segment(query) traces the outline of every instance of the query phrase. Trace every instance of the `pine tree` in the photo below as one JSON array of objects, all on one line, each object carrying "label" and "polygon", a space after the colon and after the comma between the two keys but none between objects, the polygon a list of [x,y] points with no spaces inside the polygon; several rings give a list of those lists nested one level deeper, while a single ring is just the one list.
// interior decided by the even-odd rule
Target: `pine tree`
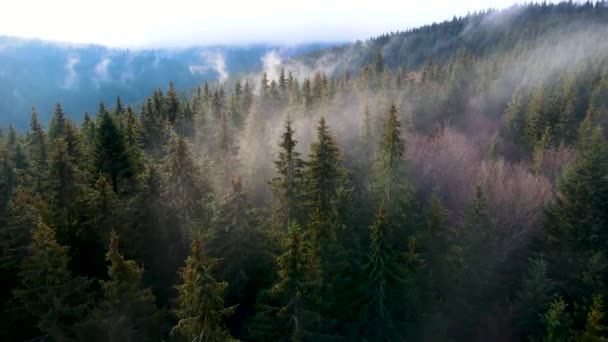
[{"label": "pine tree", "polygon": [[320,316],[313,310],[314,306],[310,296],[310,291],[314,288],[312,275],[313,269],[310,260],[311,247],[298,224],[292,223],[288,229],[288,233],[283,239],[281,250],[282,254],[277,257],[277,268],[278,279],[269,291],[266,299],[267,303],[262,303],[252,325],[253,337],[257,340],[290,341],[303,341],[320,337],[317,333]]},{"label": "pine tree", "polygon": [[247,194],[243,191],[240,178],[235,177],[232,182],[232,192],[221,201],[213,223],[214,229],[206,245],[207,255],[222,261],[222,267],[213,271],[214,278],[230,284],[225,299],[226,306],[238,305],[232,320],[228,318],[231,334],[236,337],[242,337],[244,333],[242,317],[251,314],[254,310],[257,294],[260,289],[267,287],[272,276],[270,272],[274,265],[268,254],[271,249],[266,237],[260,229],[260,215],[251,207]]},{"label": "pine tree", "polygon": [[278,159],[274,161],[275,168],[277,172],[277,177],[273,178],[270,183],[271,191],[274,197],[272,213],[273,217],[273,224],[276,229],[291,226],[291,223],[303,224],[304,217],[303,216],[302,203],[304,199],[304,169],[305,163],[300,157],[300,153],[296,151],[296,146],[297,142],[294,138],[294,132],[291,121],[287,119],[284,124],[284,130],[282,134],[282,139],[279,145],[281,149],[278,156]]},{"label": "pine tree", "polygon": [[456,264],[454,259],[455,253],[451,239],[452,235],[447,223],[447,213],[441,203],[438,193],[434,191],[431,197],[426,215],[426,229],[422,235],[422,246],[424,259],[431,283],[433,294],[438,302],[444,301],[451,293],[454,282],[452,275]]},{"label": "pine tree", "polygon": [[114,114],[116,117],[120,117],[124,112],[124,108],[122,104],[122,102],[120,96],[117,96],[116,100],[116,104],[114,110]]},{"label": "pine tree", "polygon": [[177,308],[176,313],[179,320],[170,334],[180,336],[186,341],[198,341],[223,342],[233,340],[222,325],[222,320],[234,312],[234,307],[224,308],[224,294],[228,286],[226,282],[218,282],[212,277],[211,272],[217,261],[207,259],[203,254],[200,237],[193,238],[191,249],[191,255],[187,258],[185,267],[181,272],[181,283],[177,286],[178,294]]},{"label": "pine tree", "polygon": [[[69,153],[68,145],[64,139],[59,139],[54,144],[50,153],[49,160],[49,191],[50,203],[54,211],[53,219],[55,226],[60,228],[70,220],[66,215],[73,217],[75,214],[73,210],[78,202],[83,202],[80,198],[83,192],[83,182],[85,178],[82,172]],[[61,233],[59,233],[59,238],[61,241]]]},{"label": "pine tree", "polygon": [[20,274],[21,280],[21,286],[13,292],[23,302],[28,312],[38,320],[37,327],[44,336],[56,341],[64,341],[74,339],[74,325],[85,316],[91,304],[91,297],[87,290],[90,282],[82,278],[73,277],[68,268],[68,250],[56,242],[53,230],[40,222],[33,233],[28,255],[24,260]]},{"label": "pine tree", "polygon": [[28,133],[27,145],[28,154],[32,164],[35,174],[39,175],[39,180],[43,179],[43,176],[47,169],[48,156],[47,143],[47,137],[38,118],[38,114],[33,107],[32,110],[30,125],[30,129]]},{"label": "pine tree", "polygon": [[490,301],[499,289],[500,281],[498,270],[500,265],[496,242],[486,204],[481,187],[477,186],[475,196],[466,208],[460,230],[459,242],[460,264],[455,270],[458,281],[455,285],[455,299],[460,306],[458,310],[461,314],[454,333],[462,338],[469,338],[473,332],[472,328],[479,323],[489,306]]},{"label": "pine tree", "polygon": [[546,312],[549,308],[554,288],[554,284],[548,276],[548,266],[546,261],[542,259],[530,259],[528,271],[523,280],[522,287],[518,294],[516,304],[518,321],[517,324],[519,332],[522,337],[531,338],[541,334],[543,322],[541,320],[540,312]]},{"label": "pine tree", "polygon": [[174,124],[178,117],[181,110],[181,103],[176,90],[172,82],[170,82],[169,87],[165,96],[162,109],[163,116],[169,123]]},{"label": "pine tree", "polygon": [[384,63],[382,54],[380,50],[378,50],[375,56],[374,63],[374,70],[376,73],[376,75],[382,75],[384,71]]},{"label": "pine tree", "polygon": [[524,141],[524,137],[525,121],[526,120],[524,107],[525,105],[525,100],[522,93],[521,87],[517,87],[514,91],[511,99],[506,109],[504,116],[506,121],[505,125],[510,136],[513,141],[520,143]]},{"label": "pine tree", "polygon": [[93,146],[95,141],[95,137],[97,130],[95,122],[91,119],[89,113],[85,112],[82,125],[81,130],[84,136],[85,142],[87,146]]},{"label": "pine tree", "polygon": [[401,137],[400,124],[394,104],[390,109],[389,114],[372,169],[371,190],[378,206],[388,210],[389,215],[395,215],[404,211],[411,192],[411,187],[407,179],[407,174],[405,156],[405,144]]},{"label": "pine tree", "polygon": [[[606,209],[608,202],[608,146],[603,136],[602,129],[598,127],[593,130],[587,141],[579,150],[579,154],[563,174],[562,178],[558,181],[556,198],[546,206],[543,225],[546,234],[544,247],[550,267],[550,275],[560,282],[566,294],[575,298],[581,298],[587,291],[579,279],[582,271],[588,268],[594,254],[607,255],[608,251],[601,242],[608,238],[608,213]],[[598,275],[603,278],[608,270],[604,269]]]},{"label": "pine tree", "polygon": [[584,330],[576,332],[572,338],[572,342],[604,342],[608,340],[605,336],[606,327],[602,321],[605,315],[604,306],[602,296],[597,294],[592,297],[591,304],[588,310]]},{"label": "pine tree", "polygon": [[529,103],[525,119],[524,130],[525,142],[530,149],[534,147],[544,131],[547,118],[547,114],[546,111],[548,107],[547,98],[546,98],[544,86],[540,85],[535,90],[532,95],[531,99]]},{"label": "pine tree", "polygon": [[567,305],[561,297],[559,297],[550,304],[549,308],[542,318],[545,326],[545,332],[542,337],[541,341],[546,342],[559,342],[568,340],[571,334],[569,326],[570,324],[570,319],[568,314],[566,311]]},{"label": "pine tree", "polygon": [[58,102],[56,105],[55,111],[52,117],[50,122],[48,135],[51,142],[54,142],[58,137],[63,136],[65,128],[66,122],[66,117],[61,106]]},{"label": "pine tree", "polygon": [[381,209],[370,229],[371,241],[368,260],[363,272],[365,280],[361,289],[363,301],[359,320],[362,324],[362,333],[367,339],[375,341],[403,341],[403,330],[400,323],[399,317],[396,313],[401,299],[399,291],[403,291],[404,274],[402,275],[403,266],[399,265],[391,247],[389,228],[385,211]]},{"label": "pine tree", "polygon": [[187,239],[193,229],[202,227],[207,229],[211,218],[211,211],[209,205],[213,197],[211,189],[191,155],[188,145],[184,139],[174,136],[167,150],[167,154],[163,160],[162,170],[164,175],[164,183],[163,196],[167,202],[173,231],[172,235],[181,242],[176,252],[178,256],[183,256],[187,249]]},{"label": "pine tree", "polygon": [[102,281],[103,298],[90,315],[86,321],[79,325],[83,339],[94,341],[157,341],[161,333],[161,312],[156,308],[154,295],[150,289],[142,287],[142,280],[143,270],[133,260],[125,260],[118,250],[118,236],[113,232],[106,257],[109,263],[108,270],[109,281]]},{"label": "pine tree", "polygon": [[126,245],[124,251],[140,263],[146,266],[147,272],[143,274],[145,282],[151,286],[159,303],[166,305],[171,297],[173,284],[178,280],[176,271],[184,262],[178,258],[182,255],[177,255],[175,246],[182,243],[180,232],[176,230],[169,219],[170,208],[163,196],[163,186],[161,177],[155,165],[148,165],[147,170],[142,174],[142,178],[138,192],[134,200],[127,217],[131,217],[128,227],[122,234]]},{"label": "pine tree", "polygon": [[114,192],[119,192],[119,183],[122,191],[128,186],[128,181],[133,175],[133,166],[131,161],[121,133],[109,113],[100,107],[99,118],[99,123],[96,136],[94,150],[94,166],[96,171],[101,174],[107,175],[111,181]]},{"label": "pine tree", "polygon": [[[158,159],[164,155],[164,151],[163,148],[168,141],[167,124],[157,107],[162,105],[162,102],[155,104],[155,97],[149,98],[143,107],[140,116],[140,141],[144,150],[154,159]],[[156,97],[157,92],[155,92]]]},{"label": "pine tree", "polygon": [[307,170],[305,174],[307,185],[307,194],[309,198],[309,204],[311,213],[318,209],[320,214],[331,220],[336,218],[339,208],[343,204],[340,203],[341,197],[346,190],[346,172],[341,165],[341,155],[338,146],[330,132],[325,120],[322,116],[317,127],[317,141],[311,144],[311,151],[307,165]]}]

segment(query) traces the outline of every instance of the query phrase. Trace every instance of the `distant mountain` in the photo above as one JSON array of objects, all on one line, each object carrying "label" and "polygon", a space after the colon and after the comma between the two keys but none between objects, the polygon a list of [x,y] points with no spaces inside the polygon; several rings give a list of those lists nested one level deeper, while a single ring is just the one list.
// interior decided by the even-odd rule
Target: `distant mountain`
[{"label": "distant mountain", "polygon": [[10,122],[20,128],[26,128],[32,106],[36,106],[44,123],[48,121],[56,102],[61,102],[67,113],[78,119],[86,112],[95,112],[99,101],[112,104],[119,94],[124,103],[136,104],[147,97],[156,87],[165,86],[172,80],[178,90],[187,90],[206,81],[223,81],[234,75],[260,70],[263,65],[263,57],[269,53],[286,57],[328,47],[329,44],[310,44],[286,47],[269,45],[195,47],[182,49],[131,50],[109,48],[96,45],[79,45],[0,36],[0,124],[5,125]]},{"label": "distant mountain", "polygon": [[[329,74],[340,74],[347,70],[357,72],[363,67],[373,63],[378,52],[382,53],[384,64],[395,71],[399,67],[410,70],[419,69],[431,59],[435,62],[442,64],[448,62],[464,50],[478,58],[498,56],[506,51],[516,52],[540,45],[559,45],[563,47],[565,38],[572,40],[575,47],[577,40],[586,44],[591,40],[595,46],[597,33],[606,31],[608,20],[608,2],[603,1],[579,3],[570,1],[553,4],[545,2],[514,6],[501,10],[485,10],[449,20],[399,32],[393,32],[365,40],[314,51],[291,59],[294,69],[321,70]],[[557,51],[563,55],[570,51]]]}]

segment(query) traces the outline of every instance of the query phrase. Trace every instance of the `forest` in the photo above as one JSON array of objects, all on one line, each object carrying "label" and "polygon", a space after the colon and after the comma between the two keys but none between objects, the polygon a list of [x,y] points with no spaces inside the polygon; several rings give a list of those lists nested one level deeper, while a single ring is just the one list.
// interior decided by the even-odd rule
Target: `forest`
[{"label": "forest", "polygon": [[[532,4],[472,15],[402,33],[396,33],[286,61],[274,69],[223,82],[209,82],[182,94],[173,85],[154,91],[144,103],[99,103],[97,112],[75,121],[61,107],[32,109],[29,129],[20,131],[8,125],[0,134],[0,341],[608,341],[608,133],[608,5],[601,3]],[[53,111],[48,125],[39,118],[38,110]],[[425,58],[419,65],[411,56]],[[437,42],[453,41],[437,48]]]}]

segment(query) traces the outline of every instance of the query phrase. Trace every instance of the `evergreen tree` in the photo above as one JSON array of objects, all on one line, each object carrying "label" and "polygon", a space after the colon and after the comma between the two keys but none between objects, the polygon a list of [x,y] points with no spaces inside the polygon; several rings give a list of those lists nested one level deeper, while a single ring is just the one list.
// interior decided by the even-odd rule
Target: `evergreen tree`
[{"label": "evergreen tree", "polygon": [[108,112],[100,108],[99,119],[99,125],[97,131],[94,150],[94,164],[95,170],[101,174],[107,175],[111,182],[114,192],[119,192],[119,182],[122,190],[127,186],[126,182],[133,176],[133,166],[131,161],[121,133]]},{"label": "evergreen tree", "polygon": [[92,298],[88,292],[89,280],[72,276],[68,269],[68,253],[67,248],[60,245],[56,242],[53,230],[40,222],[33,233],[28,255],[24,260],[20,274],[21,280],[21,286],[14,291],[17,298],[22,301],[28,312],[38,320],[37,327],[44,336],[56,341],[63,341],[75,339],[74,325],[84,317],[90,307]]},{"label": "evergreen tree", "polygon": [[176,228],[181,230],[181,234],[185,237],[188,233],[188,229],[199,226],[203,226],[209,223],[211,218],[211,213],[208,205],[212,197],[211,189],[191,155],[189,148],[185,140],[174,136],[171,143],[167,149],[167,154],[163,160],[163,168],[165,179],[164,197],[178,220],[178,225]]},{"label": "evergreen tree", "polygon": [[89,146],[93,146],[95,141],[95,137],[97,130],[95,122],[91,119],[88,113],[84,114],[83,122],[81,130],[84,136],[86,145]]},{"label": "evergreen tree", "polygon": [[322,116],[317,127],[317,141],[311,144],[311,151],[307,165],[307,170],[305,174],[307,185],[307,194],[309,198],[309,204],[312,214],[316,210],[327,219],[331,220],[335,220],[341,205],[340,200],[346,190],[346,172],[341,165],[341,155],[338,146],[330,132],[325,120]]},{"label": "evergreen tree", "polygon": [[406,162],[404,158],[405,150],[405,144],[401,137],[400,124],[394,104],[390,109],[389,114],[373,166],[371,185],[371,190],[378,207],[387,209],[390,216],[403,213],[411,192],[411,187],[407,179]]},{"label": "evergreen tree", "polygon": [[247,194],[243,191],[240,178],[236,177],[232,182],[232,192],[222,200],[218,209],[213,223],[214,229],[207,245],[207,255],[222,261],[222,267],[214,270],[213,274],[216,279],[227,282],[230,286],[226,294],[225,303],[230,306],[236,305],[235,314],[228,319],[230,330],[234,337],[244,337],[243,318],[253,313],[257,294],[259,290],[269,285],[269,281],[272,277],[269,271],[273,269],[273,262],[269,257],[270,246],[266,237],[259,228],[260,223],[259,215],[250,205]]},{"label": "evergreen tree", "polygon": [[106,257],[109,263],[108,270],[109,280],[101,282],[104,295],[102,300],[92,312],[86,321],[79,325],[83,339],[95,341],[157,341],[161,333],[161,312],[156,309],[154,296],[149,288],[142,288],[142,279],[143,271],[133,260],[125,260],[118,250],[118,236],[113,232]]},{"label": "evergreen tree", "polygon": [[402,335],[403,329],[396,310],[401,308],[395,303],[403,303],[400,291],[403,291],[404,275],[402,275],[403,265],[399,265],[391,247],[389,228],[385,211],[381,209],[373,224],[370,228],[371,242],[367,264],[363,272],[365,280],[361,290],[363,300],[360,318],[362,325],[362,332],[367,339],[375,341],[399,341],[404,340]]},{"label": "evergreen tree", "polygon": [[301,229],[297,223],[292,223],[282,243],[282,254],[277,257],[278,279],[268,292],[266,303],[261,304],[252,324],[253,338],[257,340],[290,341],[302,341],[321,337],[316,332],[318,328],[319,314],[314,311],[310,294],[314,287],[312,274],[313,270],[309,257],[311,252],[311,247]]},{"label": "evergreen tree", "polygon": [[38,118],[38,114],[33,107],[32,110],[30,125],[30,129],[28,133],[27,149],[29,158],[30,158],[34,172],[38,177],[38,181],[42,180],[47,169],[48,155],[46,134],[43,129]]},{"label": "evergreen tree", "polygon": [[[556,198],[546,207],[543,226],[546,234],[544,247],[550,267],[550,276],[558,281],[568,297],[581,298],[587,291],[579,279],[581,272],[587,269],[595,255],[599,253],[603,257],[607,255],[608,251],[602,243],[608,236],[608,213],[606,209],[608,202],[608,159],[607,146],[601,128],[595,128],[588,140],[579,151],[579,155],[566,170],[562,177],[558,182]],[[606,275],[606,268],[597,275],[603,279]]]},{"label": "evergreen tree", "polygon": [[60,104],[58,102],[56,105],[55,111],[51,119],[49,127],[49,131],[48,135],[51,142],[54,142],[58,137],[63,136],[65,130],[66,120],[65,114]]},{"label": "evergreen tree", "polygon": [[539,314],[541,312],[547,312],[551,303],[551,296],[554,288],[554,284],[548,276],[548,266],[545,260],[541,259],[531,259],[528,271],[523,280],[522,287],[518,294],[517,299],[518,321],[517,323],[519,332],[523,337],[532,338],[541,334],[543,323]]},{"label": "evergreen tree", "polygon": [[296,151],[296,146],[297,142],[294,138],[294,132],[291,121],[287,119],[284,124],[284,130],[281,137],[282,139],[279,145],[281,149],[278,156],[278,159],[274,161],[275,168],[277,172],[277,177],[273,178],[270,183],[271,191],[274,197],[272,213],[273,217],[273,224],[276,230],[283,227],[288,227],[293,223],[303,224],[304,216],[303,218],[302,202],[304,199],[304,169],[305,163],[300,157],[300,153]]},{"label": "evergreen tree", "polygon": [[234,307],[224,308],[224,294],[228,286],[226,282],[218,282],[212,277],[211,273],[216,261],[205,258],[203,254],[200,237],[195,237],[192,242],[191,255],[187,258],[185,267],[181,272],[181,283],[177,286],[178,297],[176,314],[179,320],[170,333],[181,337],[186,341],[214,341],[223,342],[233,340],[222,325],[222,320],[234,312]]},{"label": "evergreen tree", "polygon": [[542,337],[541,341],[546,342],[559,342],[568,340],[571,332],[569,327],[570,323],[570,319],[566,310],[567,305],[561,297],[559,297],[550,304],[549,308],[542,318],[545,326],[545,332]]},{"label": "evergreen tree", "polygon": [[163,101],[162,114],[163,112],[163,118],[167,120],[169,123],[174,124],[179,116],[181,109],[181,103],[176,90],[172,82],[170,82],[167,92]]}]

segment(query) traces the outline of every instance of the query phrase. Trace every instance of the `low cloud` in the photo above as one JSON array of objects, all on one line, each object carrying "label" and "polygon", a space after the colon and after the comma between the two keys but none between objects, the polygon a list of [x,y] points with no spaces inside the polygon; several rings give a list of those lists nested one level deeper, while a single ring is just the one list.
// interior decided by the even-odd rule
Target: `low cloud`
[{"label": "low cloud", "polygon": [[203,62],[202,64],[192,64],[188,66],[189,70],[192,74],[203,74],[211,70],[212,70],[218,74],[218,81],[221,83],[225,82],[229,76],[224,56],[218,52],[214,53],[208,52],[203,52],[201,55]]},{"label": "low cloud", "polygon": [[108,67],[112,60],[108,57],[104,57],[95,67],[95,73],[99,80],[104,81],[109,81],[111,78],[108,71]]},{"label": "low cloud", "polygon": [[65,77],[62,86],[62,88],[66,89],[70,89],[74,87],[78,83],[79,79],[78,75],[75,69],[76,66],[80,61],[79,57],[75,56],[69,56],[64,66],[65,73]]}]

